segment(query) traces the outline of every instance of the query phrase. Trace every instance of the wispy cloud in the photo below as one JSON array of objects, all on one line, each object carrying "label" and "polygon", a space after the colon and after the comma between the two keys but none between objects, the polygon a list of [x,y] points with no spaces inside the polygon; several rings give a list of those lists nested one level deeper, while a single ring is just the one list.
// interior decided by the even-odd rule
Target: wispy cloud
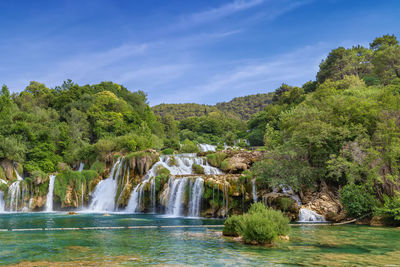
[{"label": "wispy cloud", "polygon": [[215,96],[219,96],[223,95],[227,98],[220,101],[231,99],[233,97],[247,94],[272,91],[278,87],[283,82],[295,85],[299,85],[315,77],[319,63],[329,50],[329,47],[323,43],[313,45],[300,48],[293,52],[279,55],[269,59],[251,59],[243,61],[231,62],[231,65],[238,66],[227,71],[215,74],[197,85],[190,86],[185,90],[181,91],[172,98],[158,98],[154,99],[154,103],[167,102],[191,102],[195,99],[202,103],[210,103],[207,99],[215,99]]},{"label": "wispy cloud", "polygon": [[231,2],[216,8],[214,8],[204,11],[184,16],[181,19],[181,24],[184,25],[191,25],[191,26],[203,23],[207,23],[213,21],[229,16],[236,13],[262,4],[266,0],[238,0]]}]

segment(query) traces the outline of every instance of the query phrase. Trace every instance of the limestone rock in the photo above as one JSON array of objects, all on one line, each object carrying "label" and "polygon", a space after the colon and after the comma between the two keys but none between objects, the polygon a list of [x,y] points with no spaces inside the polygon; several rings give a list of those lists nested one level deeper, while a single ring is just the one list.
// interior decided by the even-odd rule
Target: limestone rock
[{"label": "limestone rock", "polygon": [[3,159],[0,163],[0,164],[4,171],[7,179],[10,180],[12,180],[16,178],[14,174],[14,169],[13,162],[7,159]]},{"label": "limestone rock", "polygon": [[303,196],[302,201],[304,203],[304,207],[314,211],[324,216],[327,220],[334,221],[342,221],[345,217],[345,212],[343,207],[339,199],[339,192],[329,188],[325,183],[321,183],[319,192],[307,193]]}]

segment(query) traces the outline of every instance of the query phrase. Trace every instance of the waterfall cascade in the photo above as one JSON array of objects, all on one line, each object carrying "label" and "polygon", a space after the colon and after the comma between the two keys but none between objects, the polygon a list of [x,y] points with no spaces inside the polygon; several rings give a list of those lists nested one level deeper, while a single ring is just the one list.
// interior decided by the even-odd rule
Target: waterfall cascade
[{"label": "waterfall cascade", "polygon": [[89,211],[95,211],[99,212],[104,211],[114,211],[116,207],[115,206],[115,197],[117,190],[117,179],[121,170],[121,159],[119,158],[112,168],[110,174],[108,178],[99,182],[95,189],[92,196],[92,200],[89,206]]},{"label": "waterfall cascade", "polygon": [[197,177],[193,183],[193,180],[190,181],[190,198],[189,203],[188,216],[193,217],[197,217],[201,214],[200,213],[201,202],[204,190],[204,181],[201,177]]},{"label": "waterfall cascade", "polygon": [[[222,172],[217,168],[210,166],[207,161],[193,153],[185,153],[187,154],[167,155],[161,156],[159,161],[153,165],[151,169],[146,174],[140,183],[133,189],[127,206],[125,211],[134,213],[143,210],[143,192],[147,183],[151,183],[151,196],[153,212],[157,211],[156,210],[155,181],[154,177],[157,175],[157,170],[162,167],[168,169],[171,175],[189,175],[193,174],[193,164],[200,165],[204,170],[204,174],[222,174]],[[170,195],[173,195],[172,199],[176,199],[175,194],[181,191],[175,191],[172,193],[173,189],[177,190],[173,183],[183,183],[178,179],[170,178],[168,193],[169,192],[167,208],[167,214],[174,215],[178,213],[177,209],[173,209]]]},{"label": "waterfall cascade", "polygon": [[8,207],[9,211],[17,211],[20,209],[25,210],[29,209],[26,206],[25,199],[28,192],[26,185],[23,181],[23,179],[16,170],[14,170],[16,174],[18,180],[11,184],[8,190],[8,195],[7,199],[9,204]]},{"label": "waterfall cascade", "polygon": [[207,144],[199,144],[198,146],[201,152],[209,152],[207,151],[215,152],[217,147],[218,146]]},{"label": "waterfall cascade", "polygon": [[169,215],[176,216],[182,216],[182,211],[183,207],[182,203],[183,197],[186,187],[188,180],[188,178],[184,177],[186,178],[174,179],[172,176],[169,180],[170,184],[169,185],[171,186],[169,198],[168,200],[166,213]]},{"label": "waterfall cascade", "polygon": [[2,191],[0,191],[0,213],[4,212],[5,210],[4,194],[4,192]]},{"label": "waterfall cascade", "polygon": [[46,197],[45,211],[49,212],[53,211],[53,199],[54,183],[56,176],[54,175],[50,175],[49,178],[49,186],[48,193]]},{"label": "waterfall cascade", "polygon": [[82,162],[81,161],[78,169],[78,172],[81,172],[82,171],[84,167],[84,163]]},{"label": "waterfall cascade", "polygon": [[298,222],[326,222],[325,218],[321,215],[309,209],[305,208],[301,208],[299,212],[299,218]]},{"label": "waterfall cascade", "polygon": [[252,179],[252,193],[253,201],[255,204],[258,200],[256,186],[255,179]]}]

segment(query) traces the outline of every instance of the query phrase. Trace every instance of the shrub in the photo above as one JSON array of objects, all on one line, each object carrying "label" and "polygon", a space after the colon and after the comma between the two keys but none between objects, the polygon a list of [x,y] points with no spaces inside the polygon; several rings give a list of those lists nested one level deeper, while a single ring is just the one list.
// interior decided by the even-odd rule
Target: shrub
[{"label": "shrub", "polygon": [[164,176],[168,177],[170,175],[170,171],[166,168],[161,166],[157,166],[156,173],[157,176]]},{"label": "shrub", "polygon": [[382,215],[393,221],[397,222],[395,223],[400,223],[400,197],[395,197],[397,196],[390,198],[384,195],[384,206],[381,208],[377,209],[377,212]]},{"label": "shrub", "polygon": [[195,174],[204,174],[205,172],[204,173],[204,168],[201,166],[197,164],[193,164],[192,167],[193,170]]},{"label": "shrub", "polygon": [[226,158],[228,159],[224,159],[221,163],[220,166],[221,170],[226,171],[228,171],[230,169],[229,158]]},{"label": "shrub", "polygon": [[212,166],[217,167],[221,167],[221,165],[222,161],[226,158],[226,154],[222,152],[215,152],[217,153],[212,153],[207,155],[207,160]]},{"label": "shrub", "polygon": [[196,144],[191,141],[187,139],[183,142],[183,144],[180,149],[180,152],[183,153],[195,153],[199,152],[199,149]]},{"label": "shrub", "polygon": [[95,171],[99,174],[102,174],[104,172],[106,165],[104,162],[98,161],[96,161],[91,165],[90,170],[94,170]]},{"label": "shrub", "polygon": [[228,217],[225,222],[224,224],[223,233],[224,236],[232,236],[236,237],[239,236],[240,230],[240,225],[242,221],[242,216],[238,215],[233,215],[229,217]]},{"label": "shrub", "polygon": [[279,207],[279,209],[285,212],[286,211],[290,210],[293,204],[294,204],[294,200],[292,198],[288,197],[282,197],[278,199],[277,203]]},{"label": "shrub", "polygon": [[365,186],[352,184],[345,185],[340,191],[340,200],[344,207],[346,211],[348,216],[353,217],[358,217],[366,215],[371,214],[375,205],[375,201],[373,196],[366,190]]},{"label": "shrub", "polygon": [[166,148],[168,149],[164,149],[161,153],[164,155],[172,155],[174,153],[174,149],[170,148]]},{"label": "shrub", "polygon": [[287,235],[290,231],[289,219],[282,214],[282,212],[267,208],[261,203],[254,203],[250,208],[248,213],[240,216],[231,216],[226,220],[223,231],[224,235],[241,235],[245,243],[255,243],[259,244],[272,243],[279,235]]}]

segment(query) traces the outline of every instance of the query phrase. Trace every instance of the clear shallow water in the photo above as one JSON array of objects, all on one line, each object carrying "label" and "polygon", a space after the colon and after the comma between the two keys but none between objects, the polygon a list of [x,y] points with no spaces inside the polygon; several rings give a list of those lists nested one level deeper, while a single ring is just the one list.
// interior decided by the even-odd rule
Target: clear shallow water
[{"label": "clear shallow water", "polygon": [[[190,228],[127,229],[119,230],[40,231],[14,232],[0,232],[0,261],[1,265],[18,264],[22,266],[37,265],[89,265],[98,266],[100,262],[107,266],[156,264],[205,265],[221,266],[228,265],[244,265],[297,266],[318,265],[340,266],[347,265],[372,265],[376,266],[400,264],[400,228],[378,228],[350,225],[352,226],[292,226],[291,241],[281,242],[272,248],[246,245],[234,242],[229,238],[221,237],[220,229]],[[43,213],[31,213],[27,214],[0,214],[0,228],[13,229],[29,228],[72,227],[174,225],[210,225],[223,224],[222,220],[171,218],[147,215],[111,214],[107,217],[100,214],[89,214],[69,215],[58,213],[47,214]]]}]

